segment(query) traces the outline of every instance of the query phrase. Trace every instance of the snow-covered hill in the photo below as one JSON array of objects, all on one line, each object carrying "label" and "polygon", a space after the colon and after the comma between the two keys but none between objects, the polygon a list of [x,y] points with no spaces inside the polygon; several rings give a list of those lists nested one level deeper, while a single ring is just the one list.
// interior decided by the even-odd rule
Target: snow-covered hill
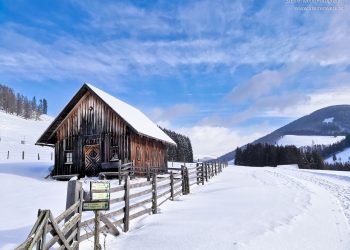
[{"label": "snow-covered hill", "polygon": [[335,154],[336,155],[336,159],[334,162],[333,156],[330,157],[324,160],[329,163],[334,163],[336,162],[341,163],[345,163],[350,162],[350,148],[348,148],[343,151]]},{"label": "snow-covered hill", "polygon": [[[36,217],[38,208],[49,208],[56,214],[63,211],[65,205],[66,193],[66,183],[43,179],[50,173],[50,169],[53,164],[51,157],[53,149],[46,147],[35,146],[35,142],[52,121],[52,117],[42,115],[41,120],[27,120],[20,117],[8,114],[0,110],[0,182],[3,186],[0,189],[1,204],[0,213],[0,249],[13,249],[17,243],[26,237],[31,228],[32,224]],[[24,151],[24,160],[22,157]],[[38,153],[40,159],[38,161]]]},{"label": "snow-covered hill", "polygon": [[[338,105],[334,106],[331,106],[317,110],[310,114],[302,117],[276,130],[271,133],[260,138],[251,143],[266,143],[274,145],[278,142],[281,137],[288,135],[309,135],[314,137],[315,135],[320,136],[330,136],[339,135],[343,136],[349,134],[350,134],[350,105]],[[235,150],[225,154],[217,159],[224,161],[229,161],[235,158]],[[306,145],[311,145],[313,141],[308,141]]]},{"label": "snow-covered hill", "polygon": [[[51,122],[53,118],[45,115],[41,116],[41,120],[27,120],[23,118],[0,111],[0,163],[7,162],[38,162],[38,153],[40,158],[40,162],[53,162],[51,159],[52,148],[37,146],[34,145],[39,136],[44,132]],[[24,160],[21,158],[24,151]]]},{"label": "snow-covered hill", "polygon": [[285,135],[280,138],[277,142],[277,144],[283,146],[290,145],[294,145],[297,147],[307,146],[320,145],[330,145],[334,143],[336,143],[346,138],[344,137],[346,136],[315,136],[307,135],[309,136],[289,135]]},{"label": "snow-covered hill", "polygon": [[[330,145],[334,143],[340,142],[341,140],[345,139],[345,136],[305,136],[289,135],[285,135],[278,140],[276,144],[284,146],[289,145],[294,145],[298,147],[306,146],[321,145]],[[334,161],[332,156],[324,160],[326,161],[326,162],[331,164],[337,162],[343,163],[350,162],[350,148],[346,148],[346,149],[342,151],[335,154],[336,156],[336,160]]]}]

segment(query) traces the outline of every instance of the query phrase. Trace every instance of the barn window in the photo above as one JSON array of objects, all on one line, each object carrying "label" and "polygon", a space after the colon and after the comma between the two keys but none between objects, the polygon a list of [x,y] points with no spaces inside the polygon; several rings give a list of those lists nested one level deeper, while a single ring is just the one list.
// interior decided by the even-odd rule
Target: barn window
[{"label": "barn window", "polygon": [[115,161],[119,159],[118,156],[118,148],[117,146],[113,146],[110,150],[110,161]]},{"label": "barn window", "polygon": [[137,146],[136,149],[136,157],[138,161],[141,161],[141,151],[140,146]]},{"label": "barn window", "polygon": [[68,164],[72,164],[73,162],[73,152],[71,151],[65,151],[65,163]]},{"label": "barn window", "polygon": [[148,151],[146,149],[144,153],[145,157],[145,160],[148,161]]}]

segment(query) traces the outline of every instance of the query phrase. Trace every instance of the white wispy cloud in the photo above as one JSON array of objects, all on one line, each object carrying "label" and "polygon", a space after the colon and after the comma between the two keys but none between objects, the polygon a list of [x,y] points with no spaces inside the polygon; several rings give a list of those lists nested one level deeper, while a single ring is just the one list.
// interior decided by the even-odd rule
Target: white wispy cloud
[{"label": "white wispy cloud", "polygon": [[171,121],[173,121],[179,117],[182,117],[191,115],[197,111],[197,107],[195,105],[186,103],[179,103],[167,108],[161,107],[157,107],[153,108],[150,112],[148,112],[150,116],[156,123],[163,124],[170,124]]},{"label": "white wispy cloud", "polygon": [[237,129],[233,129],[225,127],[217,126],[194,126],[196,127],[184,128],[178,128],[177,131],[186,135],[191,139],[192,146],[194,150],[194,155],[206,155],[218,157],[227,152],[234,150],[237,146],[241,146],[254,140],[264,135],[265,131],[262,133],[257,132],[249,134],[243,134],[239,133]]},{"label": "white wispy cloud", "polygon": [[232,90],[226,98],[231,102],[235,103],[244,101],[247,99],[255,99],[265,94],[270,92],[272,88],[276,87],[282,83],[283,79],[282,74],[277,71],[271,71],[267,70],[255,75],[248,81],[244,83],[239,85]]}]

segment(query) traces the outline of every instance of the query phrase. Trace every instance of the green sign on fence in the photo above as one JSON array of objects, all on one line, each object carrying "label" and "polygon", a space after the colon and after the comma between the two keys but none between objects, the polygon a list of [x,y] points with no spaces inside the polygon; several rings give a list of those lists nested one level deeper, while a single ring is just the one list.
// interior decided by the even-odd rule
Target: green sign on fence
[{"label": "green sign on fence", "polygon": [[108,191],[110,188],[110,183],[108,182],[91,182],[90,190],[93,191]]},{"label": "green sign on fence", "polygon": [[110,198],[110,193],[92,193],[92,196],[91,197],[93,201],[100,200],[104,201],[107,200],[107,202]]},{"label": "green sign on fence", "polygon": [[83,211],[96,211],[105,210],[109,210],[109,201],[85,201],[87,202],[83,202],[82,207]]}]

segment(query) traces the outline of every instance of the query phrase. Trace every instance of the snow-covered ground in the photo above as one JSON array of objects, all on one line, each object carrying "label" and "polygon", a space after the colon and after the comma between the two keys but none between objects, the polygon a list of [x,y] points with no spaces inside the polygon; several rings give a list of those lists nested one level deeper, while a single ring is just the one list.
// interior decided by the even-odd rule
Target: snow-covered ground
[{"label": "snow-covered ground", "polygon": [[[160,214],[147,216],[132,224],[131,231],[118,237],[108,236],[105,243],[107,249],[258,249],[264,249],[268,250],[281,249],[335,250],[350,249],[350,230],[349,226],[350,214],[350,174],[343,172],[339,175],[335,172],[329,171],[312,171],[300,170],[293,167],[270,168],[272,167],[260,168],[231,166],[206,185],[197,187],[187,196],[182,196],[173,202],[170,201],[160,208]],[[85,242],[80,249],[91,249],[91,242]]]},{"label": "snow-covered ground", "polygon": [[[41,120],[29,120],[13,115],[7,114],[0,110],[0,163],[8,162],[38,162],[38,153],[40,157],[40,162],[51,162],[51,154],[54,149],[47,147],[35,146],[34,144],[39,137],[46,129],[52,121],[53,118],[45,115],[41,116]],[[24,161],[22,159],[22,153],[24,150]],[[20,143],[24,140],[24,144]],[[9,159],[7,159],[8,155],[9,151]]]},{"label": "snow-covered ground", "polygon": [[[181,196],[174,201],[167,201],[160,209],[160,214],[145,216],[131,223],[131,230],[118,237],[108,236],[106,240],[106,249],[269,249],[318,249],[350,249],[350,173],[346,172],[307,170],[300,170],[294,167],[262,168],[230,166],[221,174],[212,179],[204,186],[194,186],[189,196]],[[66,183],[42,179],[48,172],[49,164],[0,164],[0,181],[4,186],[0,191],[2,202],[0,210],[0,250],[11,249],[24,240],[36,219],[37,209],[51,209],[56,216],[65,209]],[[86,241],[81,245],[81,249],[91,249],[91,241]]]},{"label": "snow-covered ground", "polygon": [[51,209],[56,216],[65,210],[66,193],[67,183],[44,179],[49,173],[49,169],[52,163],[45,163],[37,162],[35,163],[0,163],[0,182],[2,186],[0,189],[1,204],[0,209],[0,249],[12,249],[27,237],[37,217],[37,213],[38,209]]},{"label": "snow-covered ground", "polygon": [[290,135],[286,135],[282,137],[277,141],[277,144],[283,146],[290,145],[294,145],[297,147],[307,146],[320,145],[330,145],[334,143],[338,142],[346,138],[344,137],[346,136],[306,136]]}]

